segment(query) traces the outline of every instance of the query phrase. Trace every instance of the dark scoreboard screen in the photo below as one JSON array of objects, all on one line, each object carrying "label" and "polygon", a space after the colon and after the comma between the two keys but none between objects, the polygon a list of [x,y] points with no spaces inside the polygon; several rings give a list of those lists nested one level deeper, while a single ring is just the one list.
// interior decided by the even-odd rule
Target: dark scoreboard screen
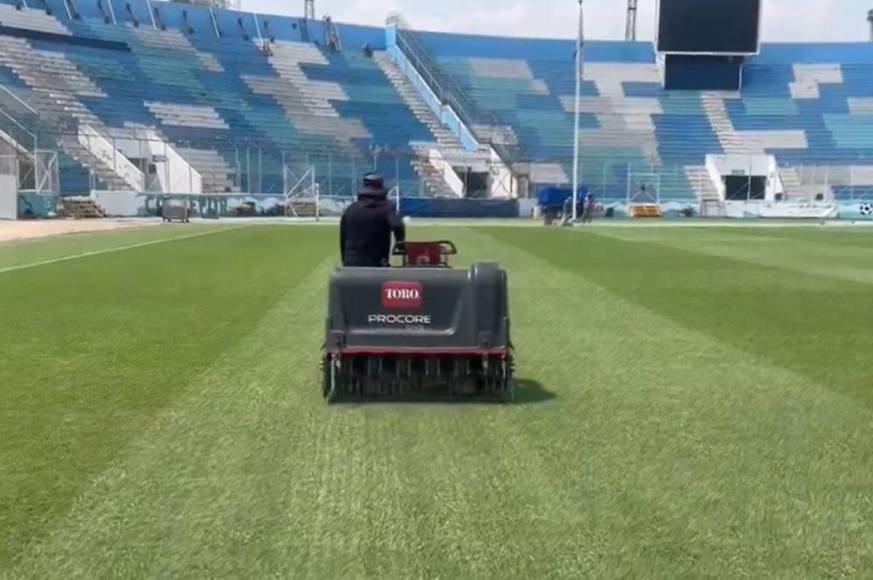
[{"label": "dark scoreboard screen", "polygon": [[759,51],[759,32],[761,13],[761,0],[660,0],[658,31],[658,51],[670,53],[722,53],[751,54]]}]

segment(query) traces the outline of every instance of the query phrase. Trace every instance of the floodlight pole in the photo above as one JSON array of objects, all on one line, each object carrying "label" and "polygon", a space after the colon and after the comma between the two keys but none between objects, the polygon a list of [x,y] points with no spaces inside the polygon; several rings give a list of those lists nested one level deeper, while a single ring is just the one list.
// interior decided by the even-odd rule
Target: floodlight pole
[{"label": "floodlight pole", "polygon": [[572,217],[574,223],[578,220],[579,158],[579,126],[582,71],[583,61],[582,54],[584,29],[583,10],[583,0],[578,0],[579,10],[579,20],[575,58],[575,101],[574,108],[575,112],[574,121],[574,146],[572,204]]},{"label": "floodlight pole", "polygon": [[873,42],[873,9],[872,9],[868,11],[867,20],[870,26],[871,42]]},{"label": "floodlight pole", "polygon": [[625,42],[636,42],[637,17],[638,5],[638,0],[628,0],[626,24],[626,29]]}]

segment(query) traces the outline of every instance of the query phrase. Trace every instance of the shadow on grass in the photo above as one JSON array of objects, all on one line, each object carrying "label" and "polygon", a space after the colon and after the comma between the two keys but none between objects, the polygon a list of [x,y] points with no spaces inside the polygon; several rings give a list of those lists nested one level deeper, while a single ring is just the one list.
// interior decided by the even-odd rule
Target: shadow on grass
[{"label": "shadow on grass", "polygon": [[536,404],[556,399],[557,395],[545,388],[542,384],[534,380],[520,379],[515,381],[515,389],[512,404],[519,405]]}]

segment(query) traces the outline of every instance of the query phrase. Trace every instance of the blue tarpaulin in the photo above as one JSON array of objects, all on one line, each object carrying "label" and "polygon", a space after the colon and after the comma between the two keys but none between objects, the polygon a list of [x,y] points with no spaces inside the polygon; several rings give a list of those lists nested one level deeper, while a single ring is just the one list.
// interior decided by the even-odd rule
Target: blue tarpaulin
[{"label": "blue tarpaulin", "polygon": [[[567,201],[571,199],[572,193],[572,188],[549,186],[538,187],[537,194],[538,203],[542,208],[552,210],[563,210]],[[588,187],[580,187],[577,194],[577,199],[580,204],[583,203],[588,193]]]},{"label": "blue tarpaulin", "polygon": [[432,198],[401,198],[400,205],[400,212],[402,216],[440,218],[517,218],[519,214],[517,200],[478,199]]}]

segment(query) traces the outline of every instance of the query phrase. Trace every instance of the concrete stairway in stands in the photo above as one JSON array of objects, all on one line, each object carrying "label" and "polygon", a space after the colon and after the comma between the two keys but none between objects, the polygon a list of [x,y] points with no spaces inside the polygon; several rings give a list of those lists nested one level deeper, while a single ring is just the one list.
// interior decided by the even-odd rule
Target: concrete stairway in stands
[{"label": "concrete stairway in stands", "polygon": [[685,173],[692,188],[696,193],[701,204],[720,202],[720,197],[710,174],[706,166],[686,166]]},{"label": "concrete stairway in stands", "polygon": [[234,171],[226,160],[217,152],[213,150],[176,147],[177,152],[195,169],[199,172],[202,180],[202,192],[221,193],[239,192],[239,188],[235,184],[233,179]]},{"label": "concrete stairway in stands", "polygon": [[791,200],[804,197],[804,189],[799,175],[796,169],[792,167],[781,167],[779,170],[779,176],[782,183],[784,193],[786,200],[790,201]]},{"label": "concrete stairway in stands", "polygon": [[702,105],[719,140],[725,155],[745,155],[757,153],[751,150],[747,142],[736,130],[731,121],[724,103],[724,95],[720,93],[710,93],[706,92],[701,94]]},{"label": "concrete stairway in stands", "polygon": [[94,219],[107,217],[105,212],[93,199],[86,197],[64,197],[62,199],[64,214],[69,217],[77,219]]},{"label": "concrete stairway in stands", "polygon": [[90,169],[108,190],[129,190],[129,185],[108,163],[92,155],[87,148],[80,142],[76,127],[81,124],[92,128],[99,133],[105,134],[104,124],[73,95],[104,96],[100,89],[78,71],[75,65],[59,54],[35,50],[23,39],[0,35],[0,63],[16,73],[32,90],[30,94],[31,105],[40,112],[41,119],[46,125],[54,127],[71,127],[70,131],[59,138],[59,143],[70,156],[83,166]]},{"label": "concrete stairway in stands", "polygon": [[441,172],[429,161],[429,149],[436,148],[444,157],[453,158],[452,152],[459,151],[462,147],[460,142],[452,132],[445,127],[426,103],[420,94],[394,60],[387,52],[377,51],[374,55],[374,59],[395,89],[413,113],[430,131],[434,135],[435,141],[431,147],[426,147],[421,144],[412,146],[416,155],[411,164],[422,181],[429,194],[435,197],[457,197],[443,177]]},{"label": "concrete stairway in stands", "polygon": [[387,52],[377,51],[374,55],[374,59],[405,102],[421,122],[427,126],[441,147],[450,148],[460,148],[461,144],[452,132],[444,126],[423,99],[418,91],[411,83],[405,74]]},{"label": "concrete stairway in stands", "polygon": [[429,153],[432,146],[429,144],[411,144],[413,150],[416,154],[411,163],[421,181],[422,185],[426,191],[417,192],[423,195],[438,197],[458,197],[448,184],[442,173],[429,159]]}]

